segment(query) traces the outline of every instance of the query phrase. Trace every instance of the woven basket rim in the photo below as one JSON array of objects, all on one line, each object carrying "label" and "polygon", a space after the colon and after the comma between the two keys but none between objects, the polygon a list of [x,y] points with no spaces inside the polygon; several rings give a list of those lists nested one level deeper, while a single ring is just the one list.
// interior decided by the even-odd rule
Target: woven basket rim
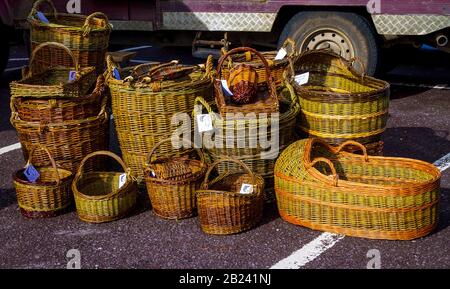
[{"label": "woven basket rim", "polygon": [[123,172],[114,172],[97,171],[93,172],[88,172],[81,174],[80,179],[74,179],[71,187],[74,195],[82,199],[96,201],[107,200],[111,199],[118,198],[125,193],[128,193],[136,184],[129,173],[127,176],[127,179],[125,183],[121,188],[116,191],[103,195],[87,195],[80,191],[77,186],[76,182],[83,178],[83,175],[87,175],[91,177],[98,175],[102,175],[109,174],[114,176],[123,174]]},{"label": "woven basket rim", "polygon": [[199,160],[191,160],[190,158],[189,162],[191,167],[192,163],[196,163],[196,166],[200,168],[200,170],[189,177],[181,179],[182,180],[170,180],[166,179],[149,177],[148,175],[149,169],[147,165],[144,170],[145,178],[146,182],[155,183],[153,184],[170,185],[178,185],[197,181],[200,179],[202,179],[205,174],[207,170],[208,166]]},{"label": "woven basket rim", "polygon": [[[24,185],[36,187],[53,187],[57,184],[57,180],[51,183],[37,183],[39,182],[34,183],[24,180],[18,176],[26,169],[24,168],[23,168],[16,171],[12,174],[13,180],[13,181]],[[69,175],[60,179],[60,183],[59,185],[63,184],[65,182],[70,181],[73,177],[73,173],[69,170],[63,168],[57,167],[58,171],[59,172],[63,172]],[[39,170],[43,168],[51,170],[54,170],[54,168],[50,166],[40,166],[35,169]]]}]

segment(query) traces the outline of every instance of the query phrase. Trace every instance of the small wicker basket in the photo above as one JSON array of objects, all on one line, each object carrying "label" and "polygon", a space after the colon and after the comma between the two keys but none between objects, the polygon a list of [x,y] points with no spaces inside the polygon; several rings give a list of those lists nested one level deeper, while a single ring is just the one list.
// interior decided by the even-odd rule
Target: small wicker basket
[{"label": "small wicker basket", "polygon": [[[31,151],[27,162],[24,168],[17,171],[13,174],[13,180],[16,191],[16,195],[20,210],[23,216],[30,218],[40,218],[53,217],[64,213],[72,203],[71,184],[73,176],[71,171],[57,167],[53,158],[47,148],[39,146],[35,146]],[[24,173],[25,169],[32,163],[34,152],[38,149],[45,151],[51,163],[51,167],[46,166],[36,167],[40,175],[38,180],[34,183],[30,182],[25,178]]]},{"label": "small wicker basket", "polygon": [[[156,144],[150,152],[147,161],[148,165],[145,171],[145,177],[147,189],[152,205],[154,213],[162,218],[171,219],[181,219],[191,217],[196,215],[196,203],[195,192],[200,186],[207,169],[204,155],[201,150],[196,150],[199,156],[200,160],[193,159],[187,156],[167,158],[153,158],[154,154],[159,146],[164,143],[171,142],[171,137]],[[184,143],[191,145],[190,142],[184,141]]]},{"label": "small wicker basket", "polygon": [[[72,190],[74,194],[77,211],[79,218],[83,221],[93,223],[99,223],[113,221],[127,216],[135,206],[137,197],[137,185],[130,174],[130,170],[118,156],[108,151],[97,151],[86,156],[81,163],[72,183]],[[93,172],[83,173],[83,167],[87,160],[96,156],[108,156],[114,159],[121,165],[125,172],[126,180],[121,186],[119,182],[123,173],[115,172]]]},{"label": "small wicker basket", "polygon": [[[263,193],[264,189],[264,181],[262,177],[251,172],[249,168],[241,161],[229,158],[224,158],[212,164],[206,174],[200,190],[197,191],[197,203],[199,218],[202,230],[206,233],[219,235],[234,234],[247,230],[257,225],[262,218],[264,199]],[[209,182],[209,178],[214,168],[222,162],[234,162],[244,169],[244,172],[235,171],[222,174]],[[253,186],[253,193],[249,194],[241,194],[240,191],[242,184],[248,184]]]}]

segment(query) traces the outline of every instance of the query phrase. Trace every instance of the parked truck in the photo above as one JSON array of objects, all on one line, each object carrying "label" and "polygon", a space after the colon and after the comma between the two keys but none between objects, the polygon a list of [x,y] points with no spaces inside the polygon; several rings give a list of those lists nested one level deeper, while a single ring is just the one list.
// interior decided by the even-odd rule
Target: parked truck
[{"label": "parked truck", "polygon": [[[220,50],[216,45],[225,42],[199,39],[227,31],[230,38],[234,38],[243,44],[271,44],[278,47],[288,37],[294,38],[300,51],[322,48],[329,48],[348,59],[356,56],[363,60],[369,74],[374,74],[380,66],[380,48],[397,43],[409,43],[415,45],[427,44],[449,52],[450,48],[448,39],[450,28],[450,1],[438,0],[419,1],[415,0],[392,1],[383,0],[197,0],[108,0],[53,0],[58,12],[89,14],[96,11],[102,11],[110,18],[114,30],[149,31],[155,41],[169,43],[187,39],[198,46],[205,44],[208,52]],[[5,36],[12,26],[17,30],[27,30],[26,18],[34,1],[26,0],[0,0],[0,33]],[[3,41],[0,51],[0,69],[4,68],[8,55],[7,41]],[[193,52],[200,54],[202,50],[194,47]],[[49,9],[43,4],[42,10]]]}]

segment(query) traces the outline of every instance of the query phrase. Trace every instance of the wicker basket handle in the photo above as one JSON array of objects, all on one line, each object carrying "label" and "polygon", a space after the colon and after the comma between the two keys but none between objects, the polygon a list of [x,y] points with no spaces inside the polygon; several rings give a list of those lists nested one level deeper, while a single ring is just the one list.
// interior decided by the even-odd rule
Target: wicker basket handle
[{"label": "wicker basket handle", "polygon": [[[361,59],[357,57],[353,57],[350,61],[350,65],[349,66],[351,67],[359,74],[363,77],[366,75],[366,69],[365,65]],[[358,72],[355,67],[354,64],[357,63],[360,65],[362,71]]]},{"label": "wicker basket handle", "polygon": [[287,38],[284,42],[282,46],[280,47],[287,49],[285,48],[290,47],[290,53],[287,55],[290,56],[295,55],[297,48],[295,41],[291,38]]},{"label": "wicker basket handle", "polygon": [[252,183],[256,185],[256,176],[250,169],[246,164],[241,161],[240,160],[226,157],[224,157],[214,162],[209,168],[206,174],[203,182],[201,186],[202,189],[204,190],[208,189],[208,183],[209,177],[214,168],[219,164],[225,162],[232,162],[239,165],[239,166],[243,168],[246,173],[252,177]]},{"label": "wicker basket handle", "polygon": [[310,169],[311,168],[316,164],[320,162],[324,162],[325,163],[330,167],[333,177],[333,182],[334,186],[338,187],[338,183],[339,175],[338,175],[334,165],[333,164],[329,159],[322,157],[316,157],[309,165]]},{"label": "wicker basket handle", "polygon": [[52,10],[53,14],[54,17],[57,18],[57,11],[52,1],[50,0],[39,0],[34,3],[30,12],[28,16],[28,19],[34,19],[33,16],[35,15],[39,8],[41,4],[46,3],[49,5]]},{"label": "wicker basket handle", "polygon": [[[79,69],[79,66],[78,61],[75,57],[71,50],[64,45],[60,43],[54,42],[45,42],[40,44],[32,51],[31,56],[29,63],[29,68],[28,75],[30,78],[33,74],[33,69],[36,56],[37,52],[45,47],[51,46],[55,47],[60,48],[67,52],[68,55],[70,55],[74,64],[75,69],[78,73]],[[77,73],[77,78],[80,77]]]},{"label": "wicker basket handle", "polygon": [[209,78],[213,79],[214,61],[214,59],[212,55],[208,55],[207,60],[204,66],[205,66],[205,73],[203,79],[205,78]]},{"label": "wicker basket handle", "polygon": [[57,168],[56,163],[54,159],[49,151],[45,146],[40,145],[37,145],[33,146],[29,153],[28,159],[26,164],[24,167],[24,169],[31,164],[32,164],[32,159],[34,155],[35,152],[40,149],[41,150],[45,151],[46,153],[47,154],[52,166],[56,173],[57,179],[57,184],[59,185],[61,181],[58,169]]},{"label": "wicker basket handle", "polygon": [[198,114],[197,113],[196,109],[195,109],[197,105],[201,105],[206,109],[208,113],[214,121],[214,117],[215,115],[212,110],[210,106],[206,100],[203,97],[199,96],[194,100],[194,108],[192,112],[192,116],[194,117]]},{"label": "wicker basket handle", "polygon": [[[146,160],[146,164],[148,165],[152,163],[152,157],[158,147],[163,144],[172,141],[172,138],[169,138],[162,140],[153,146],[153,147],[149,153]],[[206,163],[204,153],[200,150],[199,149],[195,149],[195,150],[200,158],[200,159],[202,166],[207,164]],[[183,144],[186,144],[193,147],[193,143],[191,141],[184,139],[182,139]]]},{"label": "wicker basket handle", "polygon": [[109,29],[111,29],[111,25],[110,25],[108,17],[103,13],[101,12],[95,12],[86,17],[86,19],[84,25],[82,26],[83,34],[85,37],[90,33],[92,29],[91,24],[93,18],[99,18],[104,19],[106,23],[106,27]]},{"label": "wicker basket handle", "polygon": [[299,100],[297,94],[288,79],[288,72],[286,69],[283,74],[284,85],[285,85],[289,92],[291,97],[292,103],[299,105]]},{"label": "wicker basket handle", "polygon": [[83,160],[82,160],[75,176],[75,178],[77,181],[80,177],[83,170],[83,168],[88,159],[89,159],[96,156],[108,156],[112,158],[118,162],[121,166],[128,177],[127,178],[127,182],[131,179],[129,178],[131,171],[122,160],[120,157],[113,153],[108,151],[99,151],[88,154]]},{"label": "wicker basket handle", "polygon": [[341,152],[344,148],[345,147],[351,145],[356,146],[362,150],[364,158],[367,163],[369,160],[368,154],[367,152],[367,148],[363,145],[360,143],[355,141],[349,140],[350,141],[346,141],[339,146],[335,151],[337,153]]},{"label": "wicker basket handle", "polygon": [[220,78],[221,76],[222,67],[224,63],[224,61],[228,58],[232,59],[231,58],[230,56],[235,54],[249,52],[253,53],[259,57],[263,64],[265,68],[267,79],[268,86],[271,91],[271,93],[275,93],[272,91],[275,87],[273,84],[273,80],[271,74],[270,68],[268,63],[264,56],[256,50],[252,48],[248,47],[238,47],[240,48],[235,48],[231,50],[225,54],[221,56],[218,63],[217,70],[217,74]]}]

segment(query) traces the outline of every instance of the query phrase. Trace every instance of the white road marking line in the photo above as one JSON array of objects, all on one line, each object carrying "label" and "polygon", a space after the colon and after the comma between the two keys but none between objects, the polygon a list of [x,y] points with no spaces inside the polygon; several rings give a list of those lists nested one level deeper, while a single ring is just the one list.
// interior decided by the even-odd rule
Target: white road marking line
[{"label": "white road marking line", "polygon": [[448,154],[444,156],[432,164],[434,165],[442,172],[449,168],[450,168],[450,153],[448,153]]},{"label": "white road marking line", "polygon": [[298,269],[302,267],[319,256],[324,252],[332,247],[340,240],[345,237],[343,236],[345,235],[335,234],[325,232],[309,243],[303,246],[303,247],[286,258],[273,265],[270,269]]},{"label": "white road marking line", "polygon": [[27,61],[30,59],[28,58],[10,58],[9,61]]},{"label": "white road marking line", "polygon": [[140,46],[136,47],[132,47],[124,49],[118,50],[122,52],[131,51],[139,50],[152,47],[153,46]]},{"label": "white road marking line", "polygon": [[397,86],[416,87],[423,88],[427,88],[443,90],[450,90],[450,87],[444,84],[432,85],[422,84],[404,83],[402,83],[392,82],[391,85]]},{"label": "white road marking line", "polygon": [[20,143],[16,143],[2,148],[0,148],[0,155],[4,154],[17,149],[21,148],[21,144]]},{"label": "white road marking line", "polygon": [[4,72],[8,72],[22,69],[22,67],[15,67],[13,68],[8,68],[4,70]]},{"label": "white road marking line", "polygon": [[[338,242],[345,237],[344,235],[334,234],[325,232],[320,235],[315,239],[309,243],[305,245],[300,249],[296,251],[289,256],[283,259],[271,267],[271,269],[298,269],[304,266],[308,263],[315,259],[323,253],[334,246]],[[442,172],[450,167],[450,153],[449,153],[433,163],[438,169]]]},{"label": "white road marking line", "polygon": [[146,60],[130,60],[130,62],[135,63],[157,63],[157,62]]}]

